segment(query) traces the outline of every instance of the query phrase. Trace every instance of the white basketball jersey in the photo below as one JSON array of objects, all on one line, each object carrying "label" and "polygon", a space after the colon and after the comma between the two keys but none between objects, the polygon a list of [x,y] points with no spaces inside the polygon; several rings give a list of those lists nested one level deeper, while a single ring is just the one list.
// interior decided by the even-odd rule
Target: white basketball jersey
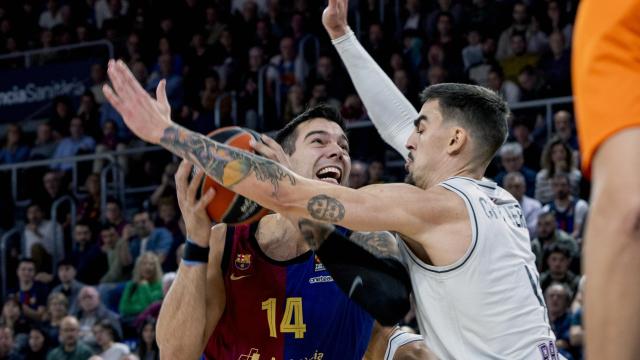
[{"label": "white basketball jersey", "polygon": [[464,256],[453,264],[442,267],[431,266],[418,259],[400,238],[400,249],[412,281],[418,322],[428,347],[441,359],[487,359],[534,360],[560,359],[555,346],[555,337],[549,325],[544,301],[526,224],[519,204],[508,192],[489,181],[479,181],[468,178],[455,177],[438,184],[461,197],[466,204],[472,229],[472,242]]}]

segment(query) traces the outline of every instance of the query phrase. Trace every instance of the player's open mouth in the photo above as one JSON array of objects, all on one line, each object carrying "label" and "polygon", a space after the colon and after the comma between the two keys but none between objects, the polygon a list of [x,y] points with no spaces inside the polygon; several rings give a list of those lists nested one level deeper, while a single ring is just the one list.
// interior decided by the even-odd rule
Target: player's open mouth
[{"label": "player's open mouth", "polygon": [[316,176],[319,180],[335,184],[340,184],[342,176],[342,171],[340,168],[333,166],[324,167],[317,171]]}]

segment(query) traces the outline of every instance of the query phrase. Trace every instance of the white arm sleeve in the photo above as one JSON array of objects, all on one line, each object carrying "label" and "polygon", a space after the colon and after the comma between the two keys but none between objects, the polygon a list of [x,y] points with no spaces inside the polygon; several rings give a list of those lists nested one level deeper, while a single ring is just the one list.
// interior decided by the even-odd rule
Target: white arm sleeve
[{"label": "white arm sleeve", "polygon": [[408,152],[405,147],[406,142],[414,129],[413,121],[418,117],[418,113],[411,104],[402,94],[391,80],[366,51],[358,41],[353,32],[349,31],[348,33],[332,41],[343,62],[372,121],[383,140],[397,151],[406,159]]}]

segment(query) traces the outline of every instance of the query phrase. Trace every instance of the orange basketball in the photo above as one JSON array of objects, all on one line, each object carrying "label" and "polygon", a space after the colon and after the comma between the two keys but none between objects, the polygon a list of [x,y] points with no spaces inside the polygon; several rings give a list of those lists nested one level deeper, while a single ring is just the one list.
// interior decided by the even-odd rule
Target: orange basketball
[{"label": "orange basketball", "polygon": [[[206,175],[200,188],[200,194],[204,194],[209,188],[213,188],[216,192],[214,199],[208,204],[207,209],[210,218],[217,223],[225,223],[233,225],[253,223],[269,213],[269,211],[253,201],[246,198],[232,191],[227,189],[211,178]],[[249,140],[253,137],[256,141],[260,141],[260,135],[256,132],[252,130],[235,126],[219,128],[208,135],[212,140],[254,153],[253,149],[249,144]]]}]

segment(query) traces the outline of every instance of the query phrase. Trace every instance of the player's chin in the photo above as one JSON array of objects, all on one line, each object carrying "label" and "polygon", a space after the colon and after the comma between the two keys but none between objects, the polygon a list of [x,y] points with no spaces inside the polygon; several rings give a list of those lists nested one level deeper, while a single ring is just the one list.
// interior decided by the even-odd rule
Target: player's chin
[{"label": "player's chin", "polygon": [[412,172],[409,172],[406,176],[404,182],[410,185],[416,186],[415,178],[414,177]]}]

